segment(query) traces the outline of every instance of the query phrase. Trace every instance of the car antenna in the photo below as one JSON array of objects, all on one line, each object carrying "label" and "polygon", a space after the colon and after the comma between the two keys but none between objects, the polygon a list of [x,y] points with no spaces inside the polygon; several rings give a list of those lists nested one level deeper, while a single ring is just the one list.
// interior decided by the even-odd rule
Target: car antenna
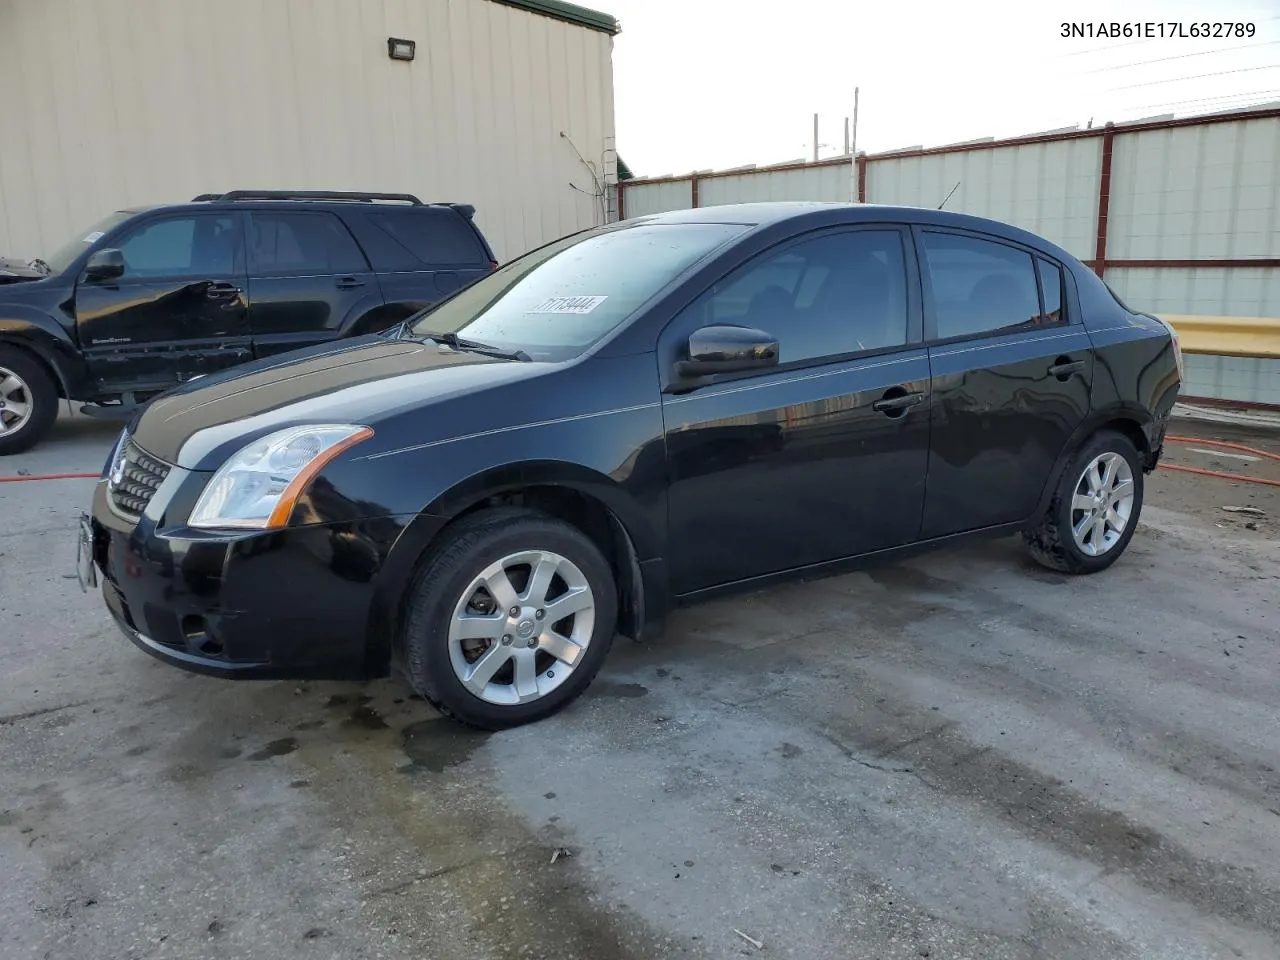
[{"label": "car antenna", "polygon": [[944,206],[961,184],[961,181],[958,181],[957,183],[947,195],[937,209],[941,210]]}]

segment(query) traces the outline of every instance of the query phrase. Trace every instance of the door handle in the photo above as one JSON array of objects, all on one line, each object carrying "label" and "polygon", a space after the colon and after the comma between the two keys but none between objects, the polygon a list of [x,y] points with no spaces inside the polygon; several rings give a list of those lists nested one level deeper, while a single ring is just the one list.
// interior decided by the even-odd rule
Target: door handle
[{"label": "door handle", "polygon": [[904,413],[908,409],[924,402],[926,394],[919,392],[900,394],[891,396],[887,395],[872,403],[872,410],[892,416]]},{"label": "door handle", "polygon": [[210,282],[206,288],[206,296],[220,299],[239,295],[241,292],[240,288],[231,283],[225,282]]},{"label": "door handle", "polygon": [[365,285],[365,281],[352,276],[345,276],[337,279],[335,284],[338,289],[350,289],[360,287]]},{"label": "door handle", "polygon": [[1065,382],[1074,374],[1083,371],[1087,365],[1084,360],[1071,361],[1068,357],[1058,357],[1053,365],[1048,368],[1048,372],[1059,380]]}]

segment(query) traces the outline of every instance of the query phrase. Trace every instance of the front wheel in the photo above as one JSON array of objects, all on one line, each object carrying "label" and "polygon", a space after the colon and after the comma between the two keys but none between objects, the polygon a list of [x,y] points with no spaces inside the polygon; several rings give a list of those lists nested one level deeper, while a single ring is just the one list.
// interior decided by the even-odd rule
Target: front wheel
[{"label": "front wheel", "polygon": [[22,452],[32,447],[49,432],[57,416],[58,392],[55,383],[41,363],[23,350],[0,344],[0,456]]},{"label": "front wheel", "polygon": [[1109,567],[1123,553],[1135,532],[1143,503],[1144,479],[1140,457],[1132,442],[1120,432],[1101,431],[1084,443],[1065,468],[1050,506],[1038,527],[1023,534],[1033,558],[1048,568],[1074,574],[1094,573]]},{"label": "front wheel", "polygon": [[412,686],[443,713],[469,725],[487,729],[501,729],[540,720],[556,712],[584,691],[600,668],[614,637],[617,615],[616,585],[610,566],[594,543],[578,529],[553,518],[529,511],[494,510],[461,521],[421,570],[411,592],[405,624],[405,670]]}]

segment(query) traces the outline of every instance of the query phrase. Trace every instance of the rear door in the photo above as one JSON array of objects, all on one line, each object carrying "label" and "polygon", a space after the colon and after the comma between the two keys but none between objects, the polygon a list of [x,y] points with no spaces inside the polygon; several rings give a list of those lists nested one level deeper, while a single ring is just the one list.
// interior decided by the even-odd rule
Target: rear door
[{"label": "rear door", "polygon": [[80,341],[99,392],[110,393],[164,389],[193,376],[213,372],[252,358],[244,290],[246,282],[238,211],[163,214],[140,221],[112,241],[125,258],[125,273],[115,281],[91,282],[83,277],[77,283],[74,308]]},{"label": "rear door", "polygon": [[914,542],[920,529],[928,442],[928,360],[920,341],[918,285],[906,230],[885,226],[836,229],[788,242],[763,253],[716,284],[675,319],[659,339],[659,359],[666,377],[695,329],[709,324],[734,324],[761,329],[779,340],[780,366],[672,393],[670,383],[662,399],[668,457],[671,574],[675,591],[682,594],[731,582]]},{"label": "rear door", "polygon": [[346,336],[363,317],[378,310],[383,302],[379,284],[360,248],[340,219],[330,211],[252,210],[246,214],[249,284],[249,319],[256,355],[262,357]]},{"label": "rear door", "polygon": [[921,259],[932,391],[931,438],[922,537],[929,538],[1023,520],[1033,512],[1053,465],[1074,430],[1088,414],[1093,366],[1092,344],[1078,316],[1073,316],[1061,266],[1032,250],[988,236],[952,230],[914,228]]},{"label": "rear door", "polygon": [[494,268],[490,255],[471,222],[452,207],[441,205],[396,206],[385,204],[344,210],[344,215],[376,270],[388,306],[387,315],[398,319],[438,302]]}]

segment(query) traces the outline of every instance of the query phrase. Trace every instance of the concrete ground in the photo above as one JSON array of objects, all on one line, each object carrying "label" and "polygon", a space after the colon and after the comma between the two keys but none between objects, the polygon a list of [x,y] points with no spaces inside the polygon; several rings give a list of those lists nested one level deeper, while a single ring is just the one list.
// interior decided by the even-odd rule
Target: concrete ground
[{"label": "concrete ground", "polygon": [[[134,650],[111,626],[99,597],[81,595],[73,578],[73,520],[90,496],[88,479],[0,484],[0,653],[0,958],[407,958],[897,958],[1277,958],[1280,950],[1280,489],[1161,471],[1150,479],[1141,528],[1127,555],[1105,575],[1073,580],[1032,566],[1014,539],[974,545],[866,572],[771,590],[682,612],[660,643],[619,643],[587,697],[545,723],[486,737],[438,718],[402,684],[236,684],[185,675]],[[37,451],[0,461],[0,475],[100,469],[115,428],[75,418]],[[1241,461],[1181,443],[1170,461],[1275,476],[1275,464]],[[1216,425],[1179,424],[1179,430],[1280,449],[1280,435],[1241,437]],[[1266,516],[1225,512],[1221,506],[1253,506]]]}]

